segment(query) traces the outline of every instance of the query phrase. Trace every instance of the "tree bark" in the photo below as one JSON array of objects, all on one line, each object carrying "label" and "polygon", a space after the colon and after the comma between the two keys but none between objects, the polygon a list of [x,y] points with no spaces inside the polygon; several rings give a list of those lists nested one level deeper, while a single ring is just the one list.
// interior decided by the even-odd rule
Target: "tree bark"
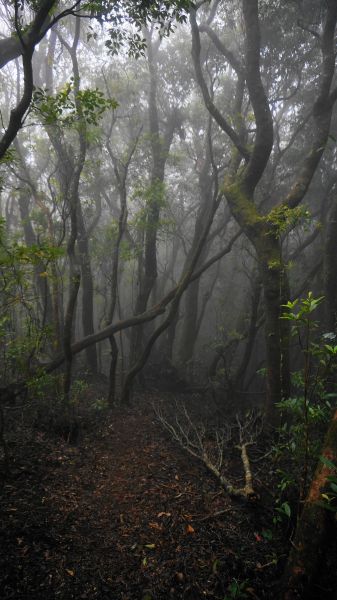
[{"label": "tree bark", "polygon": [[[162,205],[164,188],[165,168],[175,129],[179,121],[179,113],[174,108],[168,118],[163,132],[161,133],[157,102],[157,56],[160,40],[155,43],[152,41],[150,33],[146,31],[147,43],[148,65],[150,78],[149,101],[149,122],[152,162],[149,192],[149,199],[147,203],[147,211],[144,246],[144,256],[140,256],[139,273],[139,291],[135,305],[135,315],[140,314],[145,311],[157,277],[157,236]],[[133,365],[138,358],[142,348],[143,332],[143,327],[139,326],[132,331],[131,342],[130,365]]]},{"label": "tree bark", "polygon": [[[198,332],[199,285],[201,280],[197,279],[188,288],[185,294],[185,311],[180,342],[179,361],[183,366],[192,359]],[[198,175],[200,195],[200,205],[195,223],[194,234],[191,249],[189,254],[193,257],[195,246],[202,233],[205,220],[208,216],[209,206],[209,202],[212,192],[212,177],[210,173],[211,166],[210,151],[208,150],[205,157],[200,157],[204,164]],[[206,258],[207,252],[206,244],[199,256],[199,262],[201,262]],[[211,121],[209,120],[206,138],[206,145],[210,135]],[[191,258],[188,255],[187,261]]]},{"label": "tree bark", "polygon": [[336,244],[337,236],[337,193],[335,189],[333,196],[332,203],[327,222],[324,252],[324,280],[325,302],[325,326],[327,331],[336,333],[337,321],[337,248]]}]

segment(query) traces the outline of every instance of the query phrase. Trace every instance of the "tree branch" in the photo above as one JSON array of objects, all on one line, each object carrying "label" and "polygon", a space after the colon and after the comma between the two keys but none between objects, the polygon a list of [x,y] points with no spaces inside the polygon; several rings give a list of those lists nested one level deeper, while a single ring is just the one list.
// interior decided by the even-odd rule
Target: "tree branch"
[{"label": "tree branch", "polygon": [[307,191],[325,149],[329,136],[332,112],[334,104],[337,99],[337,88],[330,92],[335,70],[335,50],[334,43],[337,15],[337,3],[333,0],[327,0],[327,12],[321,39],[322,65],[321,72],[321,78],[318,93],[313,108],[314,127],[315,129],[314,140],[308,153],[304,160],[298,177],[290,190],[283,203],[290,208],[294,208],[300,203]]},{"label": "tree branch", "polygon": [[22,97],[17,106],[11,110],[9,122],[6,130],[0,141],[0,160],[3,158],[6,152],[17,135],[22,126],[22,121],[30,105],[32,98],[34,86],[33,85],[33,76],[32,63],[33,49],[28,47],[24,51],[22,58],[24,74],[24,89]]},{"label": "tree branch", "polygon": [[197,81],[200,87],[206,107],[221,128],[229,137],[245,160],[248,161],[250,157],[247,147],[242,142],[239,136],[233,128],[229,124],[225,118],[217,108],[212,100],[202,71],[200,58],[201,48],[199,30],[196,19],[195,11],[192,9],[190,13],[190,20],[192,35],[192,55]]},{"label": "tree branch", "polygon": [[243,70],[242,66],[239,60],[237,60],[235,56],[225,45],[218,37],[209,25],[205,24],[201,24],[199,27],[199,32],[205,32],[210,38],[216,47],[219,51],[227,60],[232,67],[236,72],[238,74],[242,74]]},{"label": "tree branch", "polygon": [[273,126],[272,117],[266,94],[262,83],[260,69],[260,33],[258,9],[258,0],[243,0],[243,12],[245,24],[246,40],[245,56],[246,72],[246,78],[249,94],[255,117],[256,127],[256,134],[253,151],[244,174],[244,184],[247,191],[250,195],[254,192],[255,188],[262,176],[270,156],[273,144]]}]

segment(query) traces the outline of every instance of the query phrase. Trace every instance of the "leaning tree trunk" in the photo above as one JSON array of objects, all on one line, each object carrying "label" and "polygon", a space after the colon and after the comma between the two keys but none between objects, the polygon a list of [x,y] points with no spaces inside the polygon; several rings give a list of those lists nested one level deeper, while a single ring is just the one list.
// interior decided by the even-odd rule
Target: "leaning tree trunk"
[{"label": "leaning tree trunk", "polygon": [[[298,522],[284,577],[284,600],[296,600],[301,599],[306,600],[319,598],[313,592],[313,582],[318,578],[327,550],[327,544],[331,531],[331,513],[320,505],[321,495],[328,482],[328,477],[332,470],[321,461],[317,468],[306,499],[301,516]],[[322,449],[322,456],[337,465],[337,409],[331,421]]]}]

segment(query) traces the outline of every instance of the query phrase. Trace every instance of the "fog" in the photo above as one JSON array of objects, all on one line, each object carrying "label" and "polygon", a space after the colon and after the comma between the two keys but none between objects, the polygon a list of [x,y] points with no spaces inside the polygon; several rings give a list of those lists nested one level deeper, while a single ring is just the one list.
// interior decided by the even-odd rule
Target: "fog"
[{"label": "fog", "polygon": [[[222,433],[222,446],[226,437],[217,420],[236,423],[237,445],[244,452],[253,427],[256,439],[265,426],[277,429],[294,398],[304,398],[300,420],[307,433],[299,502],[304,502],[315,462],[308,466],[309,401],[316,411],[326,409],[325,426],[317,425],[319,447],[333,407],[337,296],[336,211],[336,12],[335,2],[214,0],[205,2],[2,2],[0,17],[1,113],[0,280],[1,392],[4,411],[33,402],[35,416],[48,413],[51,397],[62,422],[79,423],[86,386],[98,389],[100,406],[106,410],[139,405],[139,398],[159,398],[155,412],[164,429],[189,451],[200,442],[200,431],[185,407],[197,400]],[[246,482],[243,495],[251,494],[245,465]],[[205,449],[199,448],[196,456],[204,460]],[[293,406],[290,425],[299,415]],[[171,410],[161,406],[167,396]]]}]

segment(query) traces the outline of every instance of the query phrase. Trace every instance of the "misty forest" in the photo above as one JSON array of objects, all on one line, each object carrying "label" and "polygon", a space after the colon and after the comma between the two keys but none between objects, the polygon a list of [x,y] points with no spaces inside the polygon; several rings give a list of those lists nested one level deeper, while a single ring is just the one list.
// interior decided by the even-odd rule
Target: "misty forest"
[{"label": "misty forest", "polygon": [[200,600],[299,600],[337,600],[337,0],[1,0],[0,5],[0,356],[0,596],[2,600]]}]

